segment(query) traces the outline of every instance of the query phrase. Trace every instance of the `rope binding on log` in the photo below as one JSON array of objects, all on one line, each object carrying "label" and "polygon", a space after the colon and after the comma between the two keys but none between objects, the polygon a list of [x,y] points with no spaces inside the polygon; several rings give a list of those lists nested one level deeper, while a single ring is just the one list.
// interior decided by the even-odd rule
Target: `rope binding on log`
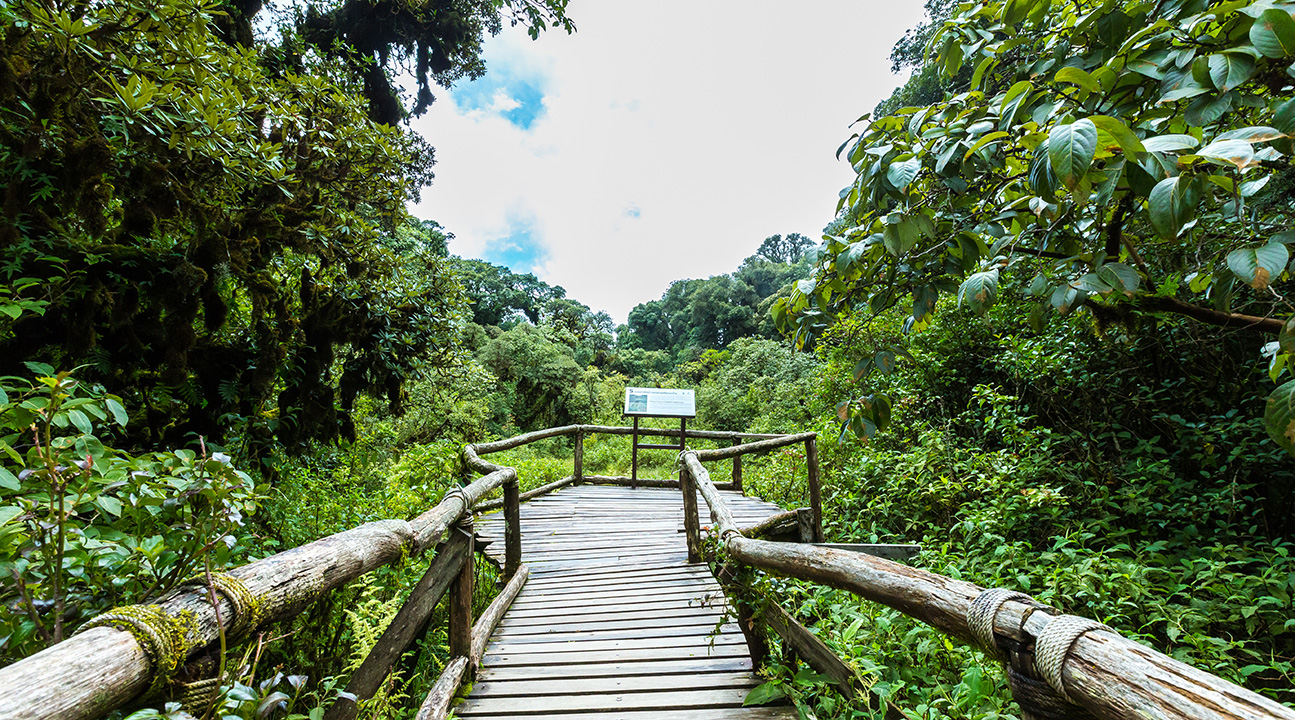
[{"label": "rope binding on log", "polygon": [[[240,639],[254,631],[265,619],[265,604],[255,596],[242,581],[228,573],[212,572],[210,578],[215,591],[226,598],[234,608],[234,617],[228,622],[227,638]],[[198,574],[181,583],[180,587],[193,586],[207,588],[207,578],[205,574]]]},{"label": "rope binding on log", "polygon": [[1058,694],[1071,702],[1075,702],[1068,692],[1064,682],[1062,670],[1071,649],[1078,638],[1089,632],[1103,632],[1118,635],[1117,631],[1104,624],[1082,617],[1071,615],[1062,615],[1053,619],[1044,629],[1037,639],[1035,647],[1035,663],[1043,677]]},{"label": "rope binding on log", "polygon": [[144,697],[152,696],[166,687],[193,647],[191,638],[196,634],[196,623],[194,614],[188,610],[172,616],[157,604],[123,606],[96,616],[80,627],[74,634],[79,634],[95,627],[109,627],[130,633],[150,658],[152,681]]},{"label": "rope binding on log", "polygon": [[[1023,593],[1001,588],[991,588],[983,591],[974,599],[967,613],[967,626],[977,645],[994,659],[1007,664],[1007,672],[1012,694],[1027,719],[1056,719],[1078,720],[1093,717],[1089,712],[1078,704],[1065,688],[1062,670],[1074,642],[1086,632],[1100,631],[1118,634],[1112,628],[1092,620],[1072,615],[1065,615]],[[1010,641],[1007,647],[1000,646],[994,631],[996,618],[1003,605],[1010,601],[1019,602],[1032,608],[1029,612],[1042,611],[1054,616],[1034,642],[1024,645]]]},{"label": "rope binding on log", "polygon": [[994,634],[994,626],[997,615],[1003,604],[1011,600],[1022,602],[1034,602],[1030,595],[1002,588],[989,588],[980,593],[975,599],[967,613],[967,625],[972,636],[983,651],[999,662],[1007,662],[1007,655],[997,644]]}]

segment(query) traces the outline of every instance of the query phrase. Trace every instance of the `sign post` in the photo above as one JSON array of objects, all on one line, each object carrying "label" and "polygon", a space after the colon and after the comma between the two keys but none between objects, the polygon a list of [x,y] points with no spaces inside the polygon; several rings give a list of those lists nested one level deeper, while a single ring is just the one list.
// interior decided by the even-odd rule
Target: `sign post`
[{"label": "sign post", "polygon": [[[637,487],[637,461],[639,449],[672,449],[681,452],[686,449],[686,419],[695,417],[695,392],[689,389],[642,388],[626,388],[623,416],[633,417],[631,487]],[[639,421],[641,417],[679,418],[680,422],[680,431],[677,445],[644,443],[639,443]]]}]

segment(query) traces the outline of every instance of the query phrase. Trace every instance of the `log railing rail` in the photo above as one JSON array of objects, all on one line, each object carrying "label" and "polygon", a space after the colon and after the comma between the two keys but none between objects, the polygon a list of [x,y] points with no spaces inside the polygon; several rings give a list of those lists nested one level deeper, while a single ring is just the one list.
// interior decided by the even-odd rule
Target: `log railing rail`
[{"label": "log railing rail", "polygon": [[[732,483],[716,483],[716,488],[744,492],[742,456],[803,444],[805,451],[812,537],[803,538],[809,542],[823,542],[821,490],[815,433],[785,434],[760,434],[673,428],[658,428],[586,425],[568,425],[549,428],[491,442],[468,445],[464,451],[465,461],[470,468],[483,473],[497,472],[506,468],[485,460],[481,456],[508,450],[549,438],[569,436],[574,438],[574,465],[572,475],[520,494],[523,502],[573,484],[581,483],[670,488],[681,487],[688,481],[681,473],[679,480],[586,475],[583,470],[584,439],[593,434],[634,435],[708,440],[732,443],[729,447],[696,451],[699,457],[708,460],[732,459]],[[478,513],[502,507],[503,499],[481,502],[473,508]],[[699,547],[699,534],[690,530],[688,534],[689,547]],[[691,501],[685,496],[685,518]],[[690,555],[694,562],[701,562],[700,554]]]},{"label": "log railing rail", "polygon": [[[730,562],[778,575],[828,585],[898,610],[946,633],[978,645],[993,657],[1010,660],[1009,671],[1013,692],[1027,720],[1079,716],[1072,712],[1082,708],[1100,719],[1115,720],[1123,718],[1273,720],[1295,720],[1295,712],[1277,702],[1171,658],[1092,621],[1058,612],[1019,593],[985,588],[873,556],[821,546],[760,540],[745,536],[701,461],[726,457],[725,450],[681,452],[681,477],[687,477],[684,495],[694,486],[708,505],[718,540]],[[790,617],[776,611],[771,624],[784,624]],[[818,666],[817,670],[836,678],[832,667]]]},{"label": "log railing rail", "polygon": [[[93,720],[139,699],[150,688],[164,686],[177,669],[209,652],[222,633],[248,633],[265,624],[291,618],[328,593],[377,568],[421,554],[439,545],[431,565],[368,657],[352,677],[347,689],[361,700],[371,697],[405,649],[422,633],[439,597],[449,592],[451,652],[457,657],[448,664],[445,674],[470,675],[486,638],[529,574],[520,564],[519,500],[517,473],[513,468],[496,467],[465,487],[450,489],[437,505],[409,521],[392,519],[371,522],[227,571],[217,586],[218,609],[211,604],[206,585],[186,585],[148,605],[118,609],[90,622],[85,630],[42,651],[0,669],[0,720]],[[471,608],[473,573],[471,531],[472,506],[489,493],[503,487],[507,521],[506,589],[476,627],[472,625]],[[437,695],[448,683],[438,683],[424,704],[418,720],[441,718],[453,693],[439,701]],[[342,699],[330,708],[328,720],[347,720],[355,715],[356,703]]]}]

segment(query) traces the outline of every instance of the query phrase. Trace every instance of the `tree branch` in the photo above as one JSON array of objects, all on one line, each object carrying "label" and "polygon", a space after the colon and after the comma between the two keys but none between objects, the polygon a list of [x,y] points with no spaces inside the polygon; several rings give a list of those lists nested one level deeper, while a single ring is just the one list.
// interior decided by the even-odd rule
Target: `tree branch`
[{"label": "tree branch", "polygon": [[1224,312],[1183,302],[1171,297],[1157,296],[1142,296],[1136,300],[1135,305],[1138,310],[1146,312],[1167,312],[1186,316],[1208,325],[1236,328],[1274,335],[1279,332],[1284,323],[1279,319]]}]

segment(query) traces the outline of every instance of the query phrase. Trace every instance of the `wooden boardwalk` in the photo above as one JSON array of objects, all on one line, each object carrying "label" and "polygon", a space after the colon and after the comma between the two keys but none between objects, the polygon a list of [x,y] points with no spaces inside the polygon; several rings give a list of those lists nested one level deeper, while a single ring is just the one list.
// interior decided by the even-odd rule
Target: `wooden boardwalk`
[{"label": "wooden boardwalk", "polygon": [[[688,565],[679,490],[581,485],[540,497],[521,506],[523,562],[530,568],[530,577],[490,640],[469,698],[453,710],[463,718],[533,717],[554,720],[589,718],[708,720],[781,720],[798,717],[791,707],[742,708],[742,700],[757,683],[743,636],[734,624],[724,624],[725,597],[705,565]],[[733,492],[723,493],[743,526],[783,511],[780,507]],[[493,542],[485,551],[503,563],[505,522],[499,512],[478,519],[477,536]],[[703,508],[702,526],[711,524]]]}]

